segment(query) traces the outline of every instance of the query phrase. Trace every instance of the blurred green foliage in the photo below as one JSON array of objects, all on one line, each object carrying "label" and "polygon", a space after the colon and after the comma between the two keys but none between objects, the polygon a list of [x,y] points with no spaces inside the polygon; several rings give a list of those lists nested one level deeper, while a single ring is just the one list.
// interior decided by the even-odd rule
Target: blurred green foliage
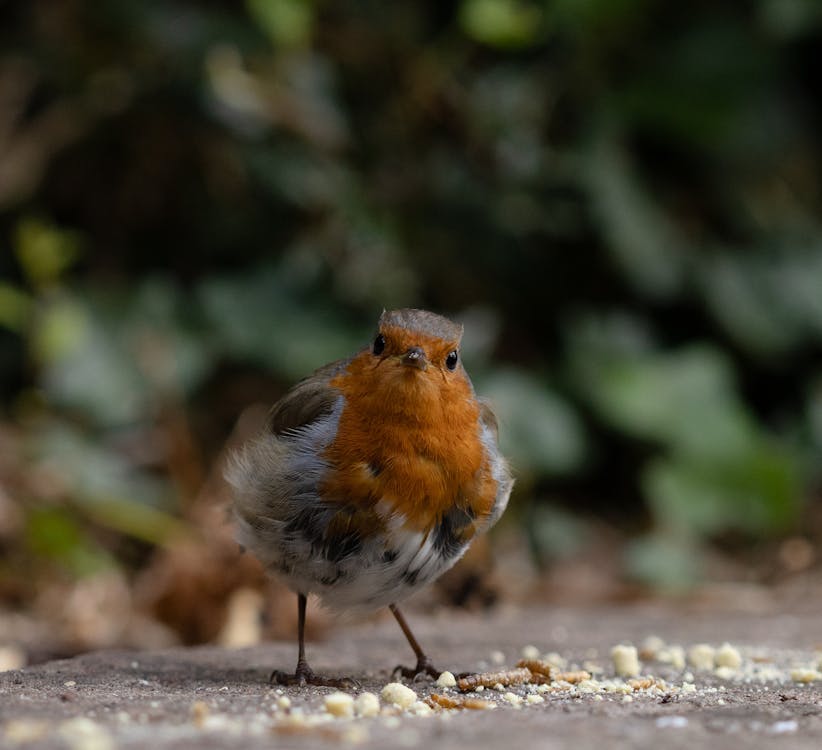
[{"label": "blurred green foliage", "polygon": [[414,304],[461,316],[467,323],[465,359],[480,391],[497,403],[504,446],[516,465],[521,517],[543,519],[529,526],[539,560],[550,560],[560,527],[585,544],[574,518],[598,513],[637,534],[626,556],[628,573],[660,585],[683,586],[698,576],[698,547],[731,532],[753,539],[793,529],[822,479],[822,249],[818,80],[822,6],[814,0],[758,0],[680,5],[649,0],[473,0],[382,4],[301,0],[33,2],[0,4],[0,377],[7,420],[21,429],[32,464],[60,476],[62,493],[23,492],[30,550],[84,571],[104,553],[86,523],[156,543],[170,535],[193,491],[174,474],[175,432],[162,433],[171,416],[184,414],[198,454],[212,461],[242,405],[275,395],[313,368],[362,344],[381,308]]}]

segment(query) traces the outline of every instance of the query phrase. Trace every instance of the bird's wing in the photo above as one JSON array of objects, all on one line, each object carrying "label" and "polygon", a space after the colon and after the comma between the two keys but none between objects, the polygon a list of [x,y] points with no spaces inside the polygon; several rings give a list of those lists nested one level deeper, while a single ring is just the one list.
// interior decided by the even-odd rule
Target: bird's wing
[{"label": "bird's wing", "polygon": [[480,412],[479,416],[481,423],[489,429],[493,435],[495,441],[498,441],[498,421],[493,411],[490,406],[486,401],[479,399]]},{"label": "bird's wing", "polygon": [[348,358],[331,363],[319,369],[293,386],[272,408],[268,420],[268,430],[276,436],[288,431],[298,429],[313,422],[322,416],[331,412],[340,393],[330,385],[330,381],[346,368],[352,359]]},{"label": "bird's wing", "polygon": [[497,521],[506,507],[514,481],[507,462],[500,452],[498,445],[498,422],[496,416],[487,402],[480,400],[480,423],[490,436],[490,439],[483,440],[490,465],[491,474],[496,482],[496,493],[492,504],[479,529],[486,530]]}]

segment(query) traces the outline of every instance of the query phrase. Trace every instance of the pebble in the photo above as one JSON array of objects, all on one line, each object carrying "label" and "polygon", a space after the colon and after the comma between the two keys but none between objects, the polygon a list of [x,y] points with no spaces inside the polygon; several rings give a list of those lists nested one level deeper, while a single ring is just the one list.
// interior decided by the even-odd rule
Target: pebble
[{"label": "pebble", "polygon": [[656,725],[659,728],[683,728],[687,726],[689,722],[687,718],[683,716],[665,716],[657,718]]},{"label": "pebble", "polygon": [[775,734],[792,733],[798,731],[798,722],[795,720],[785,720],[776,722],[770,726],[768,731]]}]

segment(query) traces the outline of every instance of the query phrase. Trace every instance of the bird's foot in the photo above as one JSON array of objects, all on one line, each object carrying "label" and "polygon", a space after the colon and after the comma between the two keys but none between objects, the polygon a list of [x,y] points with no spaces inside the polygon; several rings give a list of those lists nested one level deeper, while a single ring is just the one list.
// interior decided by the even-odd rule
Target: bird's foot
[{"label": "bird's foot", "polygon": [[300,662],[293,674],[277,670],[271,673],[269,683],[287,686],[297,686],[302,687],[307,685],[331,687],[341,689],[349,689],[359,687],[359,683],[354,679],[345,677],[339,678],[326,677],[315,673],[305,662]]},{"label": "bird's foot", "polygon": [[400,675],[405,678],[416,681],[423,676],[428,676],[435,680],[438,678],[441,673],[431,662],[427,655],[419,658],[415,667],[411,668],[398,665],[392,672],[392,676]]}]

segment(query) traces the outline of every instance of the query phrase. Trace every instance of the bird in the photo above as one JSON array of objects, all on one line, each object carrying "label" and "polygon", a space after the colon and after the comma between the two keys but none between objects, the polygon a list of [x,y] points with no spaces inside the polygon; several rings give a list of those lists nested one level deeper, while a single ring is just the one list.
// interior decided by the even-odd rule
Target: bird
[{"label": "bird", "polygon": [[515,480],[498,446],[498,423],[489,403],[477,397],[460,355],[463,326],[427,310],[407,308],[381,312],[373,341],[352,356],[326,365],[296,384],[272,407],[264,430],[236,452],[226,476],[233,489],[233,509],[238,543],[297,594],[298,658],[295,672],[274,671],[269,681],[283,685],[349,686],[356,681],[314,673],[305,656],[306,597],[315,595],[331,610],[362,612],[388,606],[417,658],[415,667],[396,667],[407,678],[439,675],[397,605],[456,564],[476,536],[488,530],[504,512]]}]

